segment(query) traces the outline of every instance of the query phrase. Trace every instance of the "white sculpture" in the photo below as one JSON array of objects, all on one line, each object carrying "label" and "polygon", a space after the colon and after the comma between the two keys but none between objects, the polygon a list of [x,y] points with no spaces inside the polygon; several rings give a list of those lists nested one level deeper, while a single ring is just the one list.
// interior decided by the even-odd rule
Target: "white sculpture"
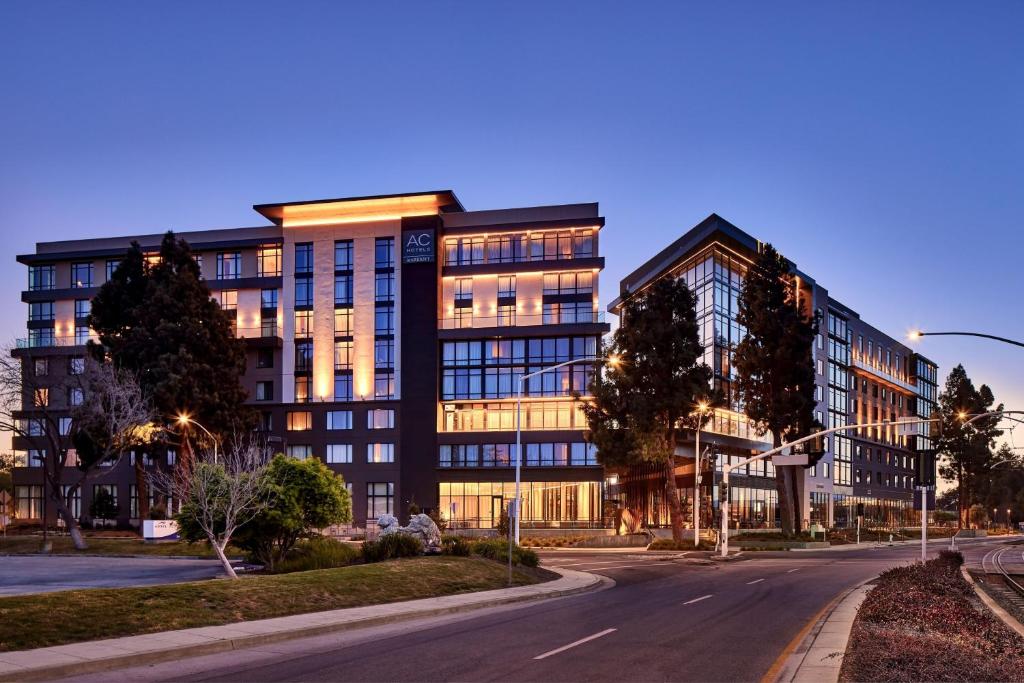
[{"label": "white sculpture", "polygon": [[377,523],[381,536],[393,533],[405,533],[419,539],[427,553],[439,552],[441,545],[440,531],[435,522],[426,514],[411,515],[409,526],[400,526],[398,520],[390,514],[384,514],[378,518]]}]

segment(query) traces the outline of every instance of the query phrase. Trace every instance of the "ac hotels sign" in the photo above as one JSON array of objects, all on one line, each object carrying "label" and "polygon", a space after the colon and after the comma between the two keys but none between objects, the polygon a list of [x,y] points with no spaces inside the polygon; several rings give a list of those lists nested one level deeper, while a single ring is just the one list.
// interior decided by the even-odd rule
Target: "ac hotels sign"
[{"label": "ac hotels sign", "polygon": [[434,241],[434,233],[433,229],[404,231],[402,235],[403,244],[402,249],[402,264],[434,262],[435,258]]}]

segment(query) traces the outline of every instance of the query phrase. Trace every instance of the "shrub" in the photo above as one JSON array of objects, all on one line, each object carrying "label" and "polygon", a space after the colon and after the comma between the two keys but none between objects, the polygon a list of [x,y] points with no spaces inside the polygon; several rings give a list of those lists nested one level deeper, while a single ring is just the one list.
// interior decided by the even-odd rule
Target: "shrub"
[{"label": "shrub", "polygon": [[510,519],[507,510],[502,509],[500,513],[498,522],[496,528],[498,535],[507,538],[510,533]]},{"label": "shrub", "polygon": [[348,565],[353,563],[360,558],[360,551],[352,546],[330,538],[317,536],[297,543],[290,554],[285,558],[277,563],[273,569],[274,573],[285,573],[334,568]]},{"label": "shrub", "polygon": [[444,555],[460,556],[465,557],[471,555],[472,545],[468,540],[458,536],[442,536],[442,551]]},{"label": "shrub", "polygon": [[[488,538],[474,541],[472,545],[472,553],[481,557],[507,563],[509,558],[508,552],[509,545],[507,540],[500,538]],[[532,550],[518,546],[513,546],[512,563],[535,568],[539,563],[539,556]]]},{"label": "shrub", "polygon": [[444,533],[448,526],[448,520],[442,516],[440,512],[436,510],[433,510],[427,514],[434,522],[437,526],[440,532]]},{"label": "shrub", "polygon": [[423,546],[419,539],[405,533],[397,532],[383,535],[375,541],[364,542],[362,551],[363,561],[370,563],[405,557],[419,556],[423,551]]},{"label": "shrub", "polygon": [[166,509],[161,505],[157,505],[150,508],[147,516],[149,520],[166,520],[167,516]]},{"label": "shrub", "polygon": [[246,551],[258,562],[273,571],[275,563],[285,558],[301,538],[310,536],[313,531],[351,520],[351,499],[342,477],[337,475],[318,459],[312,458],[302,461],[279,454],[272,459],[267,471],[274,503],[259,513],[253,520],[238,529],[232,541],[234,545]]},{"label": "shrub", "polygon": [[119,514],[119,508],[112,494],[105,489],[99,489],[91,502],[89,510],[91,517],[95,520],[112,520],[117,518]]}]

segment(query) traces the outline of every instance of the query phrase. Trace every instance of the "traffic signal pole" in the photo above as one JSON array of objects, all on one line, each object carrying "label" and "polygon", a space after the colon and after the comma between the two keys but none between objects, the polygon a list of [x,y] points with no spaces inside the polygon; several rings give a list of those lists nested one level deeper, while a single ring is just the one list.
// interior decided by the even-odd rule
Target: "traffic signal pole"
[{"label": "traffic signal pole", "polygon": [[721,557],[725,558],[728,554],[729,492],[729,476],[732,470],[742,467],[750,463],[781,455],[794,446],[834,433],[861,428],[870,428],[890,426],[908,426],[928,423],[939,422],[938,418],[927,419],[921,418],[892,421],[887,420],[879,422],[836,427],[814,433],[734,464],[724,464],[722,478],[722,493],[720,497],[721,521]]}]

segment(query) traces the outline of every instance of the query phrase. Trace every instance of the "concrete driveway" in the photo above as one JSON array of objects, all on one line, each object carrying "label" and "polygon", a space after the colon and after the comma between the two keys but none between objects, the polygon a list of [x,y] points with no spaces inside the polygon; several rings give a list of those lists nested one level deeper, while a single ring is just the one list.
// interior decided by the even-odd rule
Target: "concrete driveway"
[{"label": "concrete driveway", "polygon": [[186,560],[182,559],[82,557],[59,555],[43,556],[0,556],[0,596],[95,588],[105,588],[152,585],[202,580],[220,575],[223,571],[217,560]]}]

